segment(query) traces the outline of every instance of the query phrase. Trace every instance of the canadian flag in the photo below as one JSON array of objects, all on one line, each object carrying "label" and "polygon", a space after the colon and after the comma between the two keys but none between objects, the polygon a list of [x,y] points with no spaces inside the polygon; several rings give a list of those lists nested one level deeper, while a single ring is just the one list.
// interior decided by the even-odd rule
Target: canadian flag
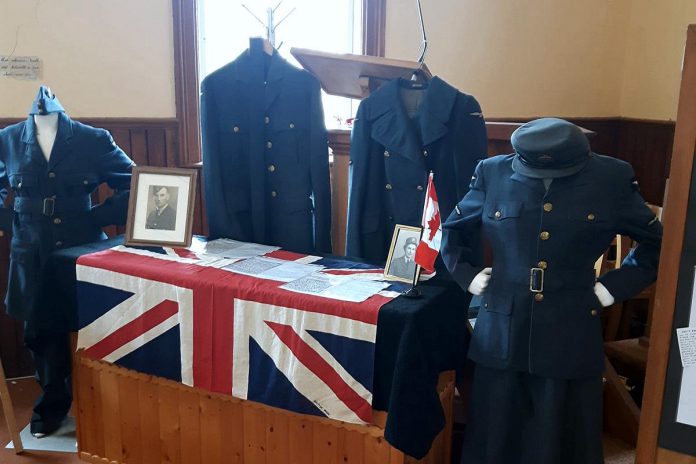
[{"label": "canadian flag", "polygon": [[432,171],[429,176],[422,219],[422,227],[423,229],[420,242],[416,250],[414,261],[423,268],[430,272],[434,271],[434,264],[440,250],[442,233],[441,220],[437,196],[433,179]]}]

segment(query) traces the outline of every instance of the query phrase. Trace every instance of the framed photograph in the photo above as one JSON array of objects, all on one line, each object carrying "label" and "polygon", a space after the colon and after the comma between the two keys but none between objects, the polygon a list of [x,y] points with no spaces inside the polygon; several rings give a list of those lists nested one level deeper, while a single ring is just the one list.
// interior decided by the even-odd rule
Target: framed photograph
[{"label": "framed photograph", "polygon": [[415,252],[421,237],[421,228],[397,224],[395,227],[385,267],[384,275],[384,279],[413,283],[416,271],[420,272],[420,266],[417,266],[414,260],[415,256]]},{"label": "framed photograph", "polygon": [[191,246],[193,214],[195,203],[197,171],[190,169],[166,168],[144,166],[133,168],[126,232],[125,245],[141,246],[152,245],[157,246],[186,247]]}]

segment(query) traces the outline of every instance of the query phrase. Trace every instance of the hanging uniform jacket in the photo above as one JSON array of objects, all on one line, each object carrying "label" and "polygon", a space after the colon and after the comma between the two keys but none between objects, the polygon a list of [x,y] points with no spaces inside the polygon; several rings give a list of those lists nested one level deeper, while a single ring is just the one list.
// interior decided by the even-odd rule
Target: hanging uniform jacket
[{"label": "hanging uniform jacket", "polygon": [[546,377],[569,379],[601,375],[605,366],[601,325],[602,306],[594,292],[595,277],[594,262],[609,246],[617,234],[628,235],[640,244],[625,258],[620,269],[610,271],[598,279],[618,302],[628,299],[656,280],[663,227],[641,198],[631,165],[614,158],[593,154],[582,171],[571,176],[553,179],[547,191],[542,180],[524,176],[512,170],[513,155],[501,155],[482,161],[477,168],[469,190],[443,225],[442,257],[453,277],[463,288],[467,288],[477,273],[483,269],[482,241],[490,243],[493,254],[492,273],[476,323],[469,351],[469,358],[488,368],[520,371]]},{"label": "hanging uniform jacket", "polygon": [[467,191],[471,176],[478,161],[486,157],[487,141],[485,125],[479,104],[472,96],[462,93],[439,78],[435,76],[426,86],[420,106],[415,116],[410,118],[400,96],[400,87],[409,85],[408,81],[399,79],[386,83],[361,102],[353,127],[351,145],[346,254],[382,263],[386,258],[395,224],[420,226],[429,172],[433,170],[440,211],[451,211],[457,202]]},{"label": "hanging uniform jacket", "polygon": [[235,60],[206,77],[202,84],[203,177],[209,233],[212,238],[225,237],[245,241],[275,245],[295,251],[331,253],[331,206],[327,136],[324,121],[319,82],[306,71],[297,69],[274,52],[272,56],[245,52]]},{"label": "hanging uniform jacket", "polygon": [[[41,281],[47,259],[52,251],[106,239],[102,227],[115,224],[122,225],[126,220],[132,167],[135,163],[115,144],[109,132],[73,121],[62,111],[58,119],[58,128],[49,161],[45,158],[37,141],[34,117],[0,130],[0,183],[8,183],[14,193],[14,205],[0,210],[0,228],[12,231],[8,285],[6,300],[7,313],[16,318],[28,321],[39,311],[43,298],[51,299],[51,295],[42,295]],[[100,205],[92,206],[91,195],[104,181],[116,192]],[[44,324],[50,325],[50,320],[44,320]]]}]

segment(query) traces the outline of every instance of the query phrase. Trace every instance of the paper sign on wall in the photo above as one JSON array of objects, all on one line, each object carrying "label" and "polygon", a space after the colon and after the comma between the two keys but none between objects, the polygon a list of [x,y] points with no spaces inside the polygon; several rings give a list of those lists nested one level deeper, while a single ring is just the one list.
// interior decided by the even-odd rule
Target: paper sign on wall
[{"label": "paper sign on wall", "polygon": [[696,268],[694,268],[694,278],[692,286],[692,290],[689,320],[686,327],[677,329],[678,344],[680,350],[683,367],[677,412],[676,422],[682,423],[696,427]]},{"label": "paper sign on wall", "polygon": [[696,365],[696,328],[677,328],[678,343],[683,367],[693,366]]},{"label": "paper sign on wall", "polygon": [[40,58],[33,56],[14,56],[0,55],[0,77],[4,77],[28,80],[36,80],[41,77],[42,63]]}]

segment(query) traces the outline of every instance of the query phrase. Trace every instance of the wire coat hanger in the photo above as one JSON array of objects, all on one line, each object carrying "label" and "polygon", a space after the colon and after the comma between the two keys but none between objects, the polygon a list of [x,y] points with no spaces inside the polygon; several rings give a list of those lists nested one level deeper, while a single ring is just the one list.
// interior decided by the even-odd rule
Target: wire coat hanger
[{"label": "wire coat hanger", "polygon": [[417,0],[418,12],[422,38],[420,47],[419,48],[420,52],[418,60],[418,66],[411,75],[410,81],[414,83],[424,83],[428,81],[427,74],[423,71],[423,67],[428,44],[422,12],[421,1]]}]

